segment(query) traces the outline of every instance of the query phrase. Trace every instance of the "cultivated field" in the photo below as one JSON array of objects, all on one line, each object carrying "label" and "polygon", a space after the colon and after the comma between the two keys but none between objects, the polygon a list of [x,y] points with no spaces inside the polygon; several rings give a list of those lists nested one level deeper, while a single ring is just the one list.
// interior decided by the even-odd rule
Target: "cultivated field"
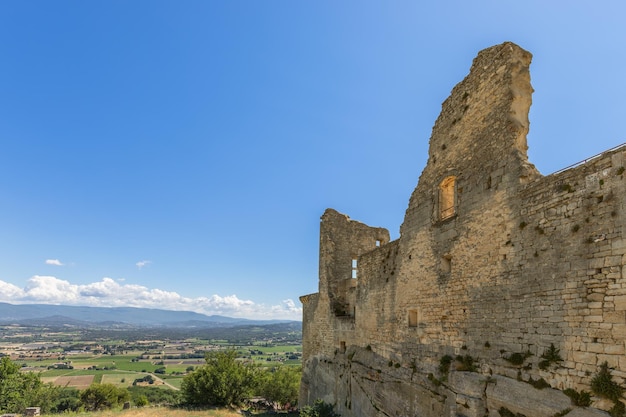
[{"label": "cultivated field", "polygon": [[[302,347],[299,339],[290,337],[256,339],[254,331],[247,342],[234,343],[230,340],[214,338],[208,339],[189,337],[178,339],[171,337],[156,337],[147,329],[143,337],[127,341],[114,331],[98,333],[98,337],[77,330],[53,332],[42,328],[34,333],[32,328],[9,326],[0,326],[0,355],[7,355],[25,371],[38,373],[43,382],[84,390],[94,383],[106,383],[125,388],[135,385],[148,385],[155,388],[179,390],[185,375],[206,363],[204,357],[207,352],[228,349],[236,350],[240,359],[267,368],[282,366],[301,366]],[[142,380],[148,376],[152,383]],[[165,333],[158,336],[170,336]]]}]

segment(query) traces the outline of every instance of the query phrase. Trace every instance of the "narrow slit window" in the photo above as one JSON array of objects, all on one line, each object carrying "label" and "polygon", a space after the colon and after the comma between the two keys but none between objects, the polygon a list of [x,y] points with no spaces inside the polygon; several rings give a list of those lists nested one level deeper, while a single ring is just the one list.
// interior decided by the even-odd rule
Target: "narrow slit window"
[{"label": "narrow slit window", "polygon": [[418,325],[418,311],[413,309],[408,311],[408,323],[409,327],[417,327]]},{"label": "narrow slit window", "polygon": [[346,342],[344,341],[340,341],[340,351],[341,353],[345,353],[346,351]]},{"label": "narrow slit window", "polygon": [[450,255],[446,255],[442,257],[441,262],[441,269],[443,273],[450,273],[452,268],[452,258]]},{"label": "narrow slit window", "polygon": [[352,279],[356,279],[357,277],[357,270],[358,272],[357,265],[357,260],[358,259],[354,258],[351,263],[351,277]]},{"label": "narrow slit window", "polygon": [[452,176],[446,178],[440,183],[439,190],[439,215],[440,221],[454,216],[455,212],[455,191],[456,177]]}]

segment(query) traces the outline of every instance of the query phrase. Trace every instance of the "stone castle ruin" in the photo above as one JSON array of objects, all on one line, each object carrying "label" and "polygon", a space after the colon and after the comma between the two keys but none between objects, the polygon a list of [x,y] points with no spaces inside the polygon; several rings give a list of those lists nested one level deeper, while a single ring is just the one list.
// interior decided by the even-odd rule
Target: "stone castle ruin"
[{"label": "stone castle ruin", "polygon": [[527,138],[532,90],[529,69],[532,54],[509,42],[479,52],[467,77],[454,88],[433,128],[427,164],[409,201],[399,239],[391,242],[387,229],[367,226],[329,208],[322,216],[320,228],[319,292],[300,297],[303,307],[303,370],[300,404],[311,404],[318,398],[332,404],[341,416],[445,416],[490,417],[507,416],[549,417],[566,414],[573,417],[609,415],[602,410],[619,408],[619,398],[601,392],[591,394],[592,408],[577,406],[570,397],[592,391],[592,381],[600,375],[611,388],[626,381],[626,282],[624,268],[626,254],[624,196],[626,192],[625,166],[626,147],[620,146],[560,172],[543,177],[527,159]]}]

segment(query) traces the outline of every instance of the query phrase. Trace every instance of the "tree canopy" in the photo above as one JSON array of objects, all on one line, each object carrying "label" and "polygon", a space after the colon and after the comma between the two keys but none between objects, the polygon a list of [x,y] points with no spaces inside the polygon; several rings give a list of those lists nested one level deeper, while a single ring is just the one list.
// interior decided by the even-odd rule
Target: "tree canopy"
[{"label": "tree canopy", "polygon": [[236,351],[219,351],[206,354],[206,363],[184,378],[181,388],[185,403],[198,406],[209,405],[224,406],[234,404],[240,404],[244,399],[252,394],[259,381],[259,368],[244,363],[236,359],[237,355]]},{"label": "tree canopy", "polygon": [[58,389],[49,384],[44,384],[41,380],[38,374],[30,373],[21,373],[18,365],[13,362],[8,356],[0,358],[0,412],[9,413],[23,413],[27,407],[38,406],[45,412],[49,411],[51,401]]}]

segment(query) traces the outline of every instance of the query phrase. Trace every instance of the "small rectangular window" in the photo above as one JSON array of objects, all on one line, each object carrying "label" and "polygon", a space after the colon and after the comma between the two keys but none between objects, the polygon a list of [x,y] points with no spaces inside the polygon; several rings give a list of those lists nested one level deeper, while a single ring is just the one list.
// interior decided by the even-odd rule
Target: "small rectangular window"
[{"label": "small rectangular window", "polygon": [[346,349],[346,342],[344,341],[340,341],[340,353],[345,353]]},{"label": "small rectangular window", "polygon": [[441,262],[441,271],[444,273],[450,273],[452,268],[452,259],[451,255],[446,255],[442,257]]},{"label": "small rectangular window", "polygon": [[352,259],[351,266],[352,267],[351,276],[352,279],[356,279],[357,277],[357,259]]},{"label": "small rectangular window", "polygon": [[453,176],[451,176],[446,178],[440,183],[439,188],[439,219],[444,220],[453,216],[454,216],[455,212],[456,197],[455,196],[455,186],[456,178]]},{"label": "small rectangular window", "polygon": [[409,327],[417,327],[418,325],[418,311],[413,309],[408,311],[408,323]]}]

